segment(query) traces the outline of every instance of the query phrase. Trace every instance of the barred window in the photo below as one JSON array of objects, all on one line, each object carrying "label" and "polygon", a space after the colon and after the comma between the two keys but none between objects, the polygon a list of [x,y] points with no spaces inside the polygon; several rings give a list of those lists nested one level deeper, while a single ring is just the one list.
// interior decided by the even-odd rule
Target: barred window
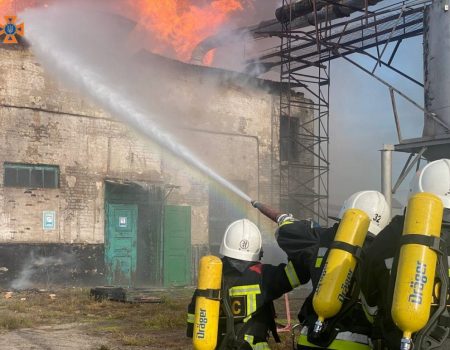
[{"label": "barred window", "polygon": [[15,163],[4,163],[4,186],[7,187],[36,188],[59,188],[59,167],[50,165],[27,164]]}]

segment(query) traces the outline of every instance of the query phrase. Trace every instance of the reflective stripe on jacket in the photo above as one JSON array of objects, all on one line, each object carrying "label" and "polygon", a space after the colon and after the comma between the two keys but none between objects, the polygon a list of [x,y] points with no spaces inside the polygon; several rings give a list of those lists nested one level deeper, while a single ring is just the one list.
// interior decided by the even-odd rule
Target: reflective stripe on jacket
[{"label": "reflective stripe on jacket", "polygon": [[[369,339],[367,335],[349,332],[340,332],[333,341],[326,349],[335,350],[367,350],[371,349],[369,342]],[[311,343],[307,340],[308,327],[303,327],[299,336],[297,340],[297,350],[304,350],[312,348],[319,349],[324,349],[318,346]]]},{"label": "reflective stripe on jacket", "polygon": [[245,341],[251,346],[252,350],[270,350],[270,348],[267,342],[259,342],[255,344],[254,343],[254,337],[251,335],[245,335],[244,338]]}]

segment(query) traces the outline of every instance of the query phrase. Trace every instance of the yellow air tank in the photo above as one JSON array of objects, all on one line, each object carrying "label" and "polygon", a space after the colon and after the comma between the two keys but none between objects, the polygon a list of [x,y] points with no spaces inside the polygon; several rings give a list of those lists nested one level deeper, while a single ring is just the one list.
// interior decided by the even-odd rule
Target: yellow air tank
[{"label": "yellow air tank", "polygon": [[196,350],[215,350],[217,343],[220,303],[219,293],[221,288],[222,270],[222,262],[218,257],[212,256],[205,256],[201,258],[199,265],[198,288],[198,295],[196,299],[193,338],[193,348]]},{"label": "yellow air tank", "polygon": [[[400,349],[406,350],[412,347],[412,334],[423,328],[428,322],[432,300],[437,259],[437,253],[426,245],[418,243],[405,244],[401,245],[391,312],[392,318],[399,329],[403,331]],[[403,238],[408,235],[416,235],[440,237],[443,212],[443,205],[441,200],[435,195],[428,193],[418,193],[411,197],[408,203],[403,232]]]},{"label": "yellow air tank", "polygon": [[[353,254],[346,250],[336,247],[331,247],[329,254],[326,261],[317,287],[313,299],[313,307],[318,316],[314,329],[314,333],[319,333],[322,329],[324,320],[335,316],[340,310],[351,285],[352,278],[357,262],[357,260]],[[334,241],[338,243],[342,242],[349,247],[362,247],[367,234],[370,221],[369,217],[364,211],[357,209],[349,209],[344,214],[335,237]]]}]

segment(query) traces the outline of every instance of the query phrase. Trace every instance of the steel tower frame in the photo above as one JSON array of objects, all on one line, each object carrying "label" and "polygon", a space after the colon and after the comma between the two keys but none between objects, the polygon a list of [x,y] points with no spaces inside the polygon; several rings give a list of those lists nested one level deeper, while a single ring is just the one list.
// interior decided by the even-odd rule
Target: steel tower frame
[{"label": "steel tower frame", "polygon": [[[449,130],[449,126],[442,122],[434,113],[430,113],[426,108],[379,76],[376,71],[380,67],[384,67],[422,88],[424,84],[395,66],[393,62],[400,45],[404,39],[424,35],[424,13],[433,0],[406,0],[370,11],[367,2],[365,8],[354,10],[360,14],[344,19],[317,21],[313,28],[292,28],[291,19],[282,24],[282,31],[265,32],[266,36],[279,36],[282,44],[271,51],[248,61],[248,69],[255,70],[255,64],[260,71],[268,71],[280,67],[280,80],[283,86],[280,96],[280,119],[286,115],[291,120],[293,109],[297,107],[309,108],[314,111],[314,124],[313,135],[307,133],[306,125],[303,125],[304,134],[287,132],[287,142],[298,143],[304,152],[313,155],[312,169],[313,173],[310,178],[296,178],[296,168],[306,166],[293,161],[285,163],[280,160],[280,194],[284,203],[295,203],[306,209],[311,208],[313,218],[322,224],[327,221],[328,211],[328,176],[329,172],[328,145],[330,61],[336,58],[342,58],[386,86],[390,94],[393,113],[399,143],[392,150],[411,154],[392,189],[392,194],[396,191],[408,172],[419,165],[420,159],[432,148],[450,144],[450,138],[428,140],[424,138],[404,140],[402,135],[396,98],[402,98],[424,113],[425,118],[431,118],[436,123]],[[362,55],[373,60],[374,66],[368,69],[348,56],[354,54]],[[297,102],[294,95],[299,91],[305,91],[310,101]],[[283,0],[283,6],[290,5],[293,0]],[[394,45],[387,58],[387,46]],[[367,51],[371,48],[376,48],[376,55]],[[338,2],[330,1],[330,5],[339,6]],[[317,19],[317,12],[313,1],[315,19]],[[280,143],[285,141],[280,133]],[[274,123],[280,124],[280,120],[274,119]]]},{"label": "steel tower frame", "polygon": [[[318,51],[319,57],[327,63],[308,65],[308,71],[297,70],[298,58],[293,52],[301,38],[303,31],[291,28],[291,20],[282,24],[280,51],[280,78],[281,86],[279,119],[274,119],[274,127],[284,127],[279,134],[280,145],[287,151],[284,155],[279,155],[279,169],[274,168],[275,172],[279,171],[280,199],[282,209],[307,215],[320,224],[326,224],[328,220],[329,150],[329,85],[330,77],[329,52]],[[312,39],[319,45],[320,41],[326,40],[330,32],[330,25],[326,22],[318,25]],[[297,118],[293,117],[307,109],[312,116]],[[291,0],[283,0],[283,5],[290,5]]]}]

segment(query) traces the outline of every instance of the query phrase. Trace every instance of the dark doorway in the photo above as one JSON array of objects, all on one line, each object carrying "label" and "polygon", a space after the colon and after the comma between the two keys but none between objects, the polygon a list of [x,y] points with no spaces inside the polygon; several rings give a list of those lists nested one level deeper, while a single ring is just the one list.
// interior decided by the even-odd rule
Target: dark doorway
[{"label": "dark doorway", "polygon": [[124,183],[108,179],[105,183],[105,253],[106,275],[107,281],[113,285],[123,285],[139,287],[161,285],[162,281],[162,244],[161,235],[163,192],[159,186],[145,183],[134,183],[128,182]]}]

